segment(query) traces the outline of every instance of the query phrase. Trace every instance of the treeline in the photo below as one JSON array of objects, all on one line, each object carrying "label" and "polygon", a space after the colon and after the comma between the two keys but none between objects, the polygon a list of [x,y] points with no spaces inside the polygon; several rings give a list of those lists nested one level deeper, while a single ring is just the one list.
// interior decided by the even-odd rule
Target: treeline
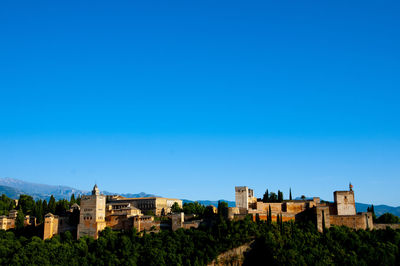
[{"label": "treeline", "polygon": [[[197,202],[193,202],[185,203],[183,204],[182,208],[175,202],[171,208],[172,213],[173,212],[183,212],[188,215],[194,214],[197,218],[208,218],[214,215],[214,211],[212,206],[206,206],[196,201]],[[222,204],[227,207],[228,206],[226,202],[219,201],[218,205],[221,209],[220,205]]]},{"label": "treeline", "polygon": [[23,227],[23,223],[25,215],[31,215],[35,217],[38,224],[42,223],[44,220],[44,216],[48,213],[52,213],[57,215],[61,215],[66,213],[66,211],[70,209],[72,205],[76,203],[79,205],[80,203],[80,196],[76,199],[74,194],[72,194],[70,200],[62,199],[56,201],[52,194],[48,202],[40,199],[36,201],[29,195],[20,195],[17,206],[14,201],[3,194],[0,200],[0,215],[8,215],[9,211],[15,209],[19,212],[18,213],[16,224],[17,228]]},{"label": "treeline", "polygon": [[[283,202],[284,198],[283,197],[283,192],[279,190],[278,191],[277,193],[267,191],[269,190],[267,189],[263,196],[262,201],[265,202],[272,202],[270,203],[277,202]],[[291,191],[290,192],[290,200],[292,200]]]},{"label": "treeline", "polygon": [[367,208],[367,211],[372,213],[374,223],[383,224],[399,224],[400,222],[400,218],[396,216],[391,213],[385,213],[380,216],[377,218],[375,214],[374,207],[374,205],[371,205],[371,206]]},{"label": "treeline", "polygon": [[258,229],[258,236],[252,246],[251,250],[246,256],[244,265],[256,265],[260,264],[271,265],[374,265],[399,265],[400,261],[399,248],[400,250],[400,230],[394,230],[389,228],[385,230],[375,230],[371,231],[359,230],[355,231],[347,227],[332,227],[328,229],[323,233],[317,232],[314,224],[289,223],[273,224],[269,226],[262,222]]},{"label": "treeline", "polygon": [[361,230],[355,231],[346,227],[332,227],[323,233],[317,231],[314,224],[310,223],[278,222],[253,222],[250,216],[240,221],[230,221],[219,215],[214,215],[208,222],[207,226],[203,226],[197,229],[184,230],[180,229],[174,232],[167,230],[157,234],[151,233],[138,234],[135,230],[129,231],[113,231],[108,228],[102,232],[98,240],[86,237],[74,241],[70,231],[49,240],[43,241],[37,237],[28,238],[16,236],[12,231],[0,231],[0,265],[24,265],[28,264],[49,265],[207,265],[221,253],[248,242],[253,241],[252,248],[245,256],[245,265],[269,264],[274,265],[312,265],[316,264],[359,265],[399,265],[400,230],[395,231],[391,229],[368,231]]}]

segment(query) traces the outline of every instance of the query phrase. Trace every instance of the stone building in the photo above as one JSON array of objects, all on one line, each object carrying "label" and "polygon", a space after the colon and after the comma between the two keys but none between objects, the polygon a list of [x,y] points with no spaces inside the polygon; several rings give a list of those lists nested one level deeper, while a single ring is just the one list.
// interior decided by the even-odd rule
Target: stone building
[{"label": "stone building", "polygon": [[92,191],[92,195],[86,196],[81,196],[81,203],[80,216],[77,234],[78,239],[83,236],[90,236],[97,240],[98,237],[98,232],[102,231],[106,226],[105,215],[106,217],[106,196],[101,194],[96,184]]},{"label": "stone building", "polygon": [[245,187],[235,187],[236,207],[229,209],[229,217],[232,219],[239,219],[248,214],[253,215],[254,221],[258,216],[260,220],[266,220],[271,209],[271,219],[276,221],[278,214],[283,221],[296,220],[302,220],[306,219],[314,221],[319,231],[322,231],[324,227],[328,228],[333,225],[339,226],[344,225],[356,229],[373,229],[372,213],[356,213],[354,192],[351,185],[349,191],[334,191],[334,203],[327,202],[321,203],[318,197],[308,200],[285,200],[282,202],[263,202],[254,198],[252,190]]},{"label": "stone building", "polygon": [[110,196],[107,198],[108,204],[121,203],[129,203],[133,207],[137,208],[144,214],[151,211],[155,215],[163,215],[171,213],[171,209],[172,205],[176,202],[182,209],[182,200],[178,199],[158,197],[153,197],[131,198],[127,198],[120,196]]},{"label": "stone building", "polygon": [[0,216],[0,229],[7,230],[14,228],[15,228],[16,216],[17,218],[18,211],[16,210],[10,210],[8,216],[4,215]]},{"label": "stone building", "polygon": [[[12,229],[16,227],[16,222],[18,211],[16,210],[10,210],[8,216],[4,215],[0,216],[0,229],[7,230]],[[24,226],[36,226],[36,217],[30,215],[26,215],[24,218]]]},{"label": "stone building", "polygon": [[179,212],[181,213],[172,213],[171,215],[171,219],[172,221],[171,228],[174,232],[175,231],[181,228],[186,229],[194,228],[198,228],[203,221],[204,220],[195,220],[185,221],[185,216],[184,212]]},{"label": "stone building", "polygon": [[[90,236],[97,239],[100,233],[105,227],[109,227],[114,230],[128,230],[136,227],[138,232],[145,230],[149,231],[160,230],[160,221],[155,221],[153,216],[149,215],[143,215],[142,211],[152,211],[154,214],[159,215],[170,212],[171,207],[176,201],[182,208],[182,201],[177,199],[170,199],[158,197],[144,198],[127,198],[119,196],[106,196],[101,194],[96,184],[91,195],[86,196],[82,196],[79,217],[79,223],[77,227],[77,238],[84,236]],[[70,230],[74,230],[73,226],[69,222],[69,214],[62,216],[58,216],[50,213],[45,216],[43,239],[51,238],[54,235]],[[78,204],[74,204],[70,211],[72,213],[76,207],[79,208]]]}]

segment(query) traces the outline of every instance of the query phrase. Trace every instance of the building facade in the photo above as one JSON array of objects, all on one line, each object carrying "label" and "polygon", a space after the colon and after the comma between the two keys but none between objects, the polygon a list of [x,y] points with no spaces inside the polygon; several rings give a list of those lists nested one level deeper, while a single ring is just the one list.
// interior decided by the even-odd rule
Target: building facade
[{"label": "building facade", "polygon": [[105,215],[106,217],[106,196],[101,194],[96,184],[92,191],[92,195],[84,196],[81,197],[80,216],[77,234],[78,239],[83,236],[90,236],[96,239],[98,238],[98,233],[103,230],[106,226]]}]

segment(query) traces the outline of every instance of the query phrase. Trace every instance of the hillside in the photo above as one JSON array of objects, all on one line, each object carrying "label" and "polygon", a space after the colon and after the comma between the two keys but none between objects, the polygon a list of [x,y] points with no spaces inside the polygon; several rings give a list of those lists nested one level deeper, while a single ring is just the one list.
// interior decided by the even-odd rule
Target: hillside
[{"label": "hillside", "polygon": [[23,192],[22,191],[12,187],[6,186],[4,186],[0,185],[0,195],[4,194],[10,198],[15,199],[19,198],[19,195],[22,194],[27,194]]}]

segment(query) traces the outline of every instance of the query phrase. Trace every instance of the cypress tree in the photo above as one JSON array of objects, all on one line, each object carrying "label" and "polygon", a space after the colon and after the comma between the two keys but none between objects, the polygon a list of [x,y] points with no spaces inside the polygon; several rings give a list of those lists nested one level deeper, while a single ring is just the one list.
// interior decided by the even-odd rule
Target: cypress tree
[{"label": "cypress tree", "polygon": [[289,200],[293,200],[292,199],[291,187],[290,190]]},{"label": "cypress tree", "polygon": [[43,200],[42,207],[43,213],[44,215],[48,213],[49,212],[48,207],[47,201],[45,200]]},{"label": "cypress tree", "polygon": [[271,224],[272,220],[272,216],[271,205],[269,205],[268,218],[268,223]]},{"label": "cypress tree", "polygon": [[70,206],[71,206],[76,203],[74,192],[71,196],[70,201]]},{"label": "cypress tree", "polygon": [[48,209],[50,213],[55,214],[56,208],[56,203],[55,199],[53,195],[51,195],[48,205]]},{"label": "cypress tree", "polygon": [[269,200],[269,194],[268,189],[267,189],[263,196],[262,202],[263,201],[264,202],[268,202]]},{"label": "cypress tree", "polygon": [[282,202],[283,200],[283,191],[282,193],[279,189],[278,192],[278,202]]},{"label": "cypress tree", "polygon": [[24,226],[25,215],[24,214],[22,208],[20,207],[18,211],[15,223],[16,228],[18,229],[22,229]]}]

